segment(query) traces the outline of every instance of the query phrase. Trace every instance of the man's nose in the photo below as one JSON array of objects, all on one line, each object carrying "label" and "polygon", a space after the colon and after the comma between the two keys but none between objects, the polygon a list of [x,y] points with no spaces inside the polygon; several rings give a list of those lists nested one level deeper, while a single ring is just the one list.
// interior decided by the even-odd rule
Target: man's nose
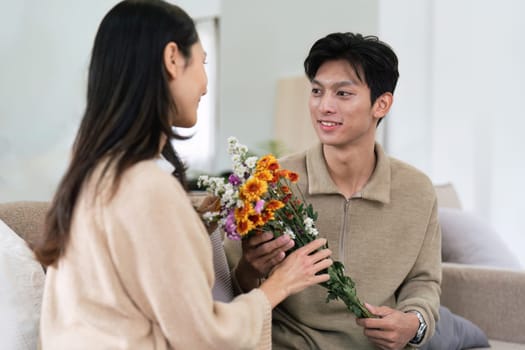
[{"label": "man's nose", "polygon": [[333,97],[328,94],[324,94],[321,98],[319,105],[319,111],[324,114],[330,114],[335,112],[335,102],[333,98]]}]

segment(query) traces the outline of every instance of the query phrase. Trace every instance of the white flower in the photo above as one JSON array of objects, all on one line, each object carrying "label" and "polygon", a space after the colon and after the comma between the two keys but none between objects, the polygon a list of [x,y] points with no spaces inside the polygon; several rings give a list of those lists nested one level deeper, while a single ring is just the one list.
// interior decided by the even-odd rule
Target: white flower
[{"label": "white flower", "polygon": [[248,168],[241,164],[234,164],[233,169],[233,173],[238,177],[241,179],[244,179],[246,173],[249,173]]},{"label": "white flower", "polygon": [[312,218],[308,217],[307,217],[304,219],[304,223],[306,227],[313,227],[314,222]]},{"label": "white flower", "polygon": [[241,164],[242,162],[242,160],[239,154],[233,154],[231,158],[233,164],[236,165]]},{"label": "white flower", "polygon": [[307,228],[307,233],[315,237],[318,236],[319,232],[318,231],[315,227],[310,227],[312,228]]},{"label": "white flower", "polygon": [[209,180],[209,176],[205,175],[200,175],[198,179],[197,184],[198,187],[203,187],[208,186]]},{"label": "white flower", "polygon": [[313,219],[309,217],[305,217],[307,218],[304,218],[305,229],[307,234],[314,236],[317,236],[318,234],[318,230],[315,228]]},{"label": "white flower", "polygon": [[247,151],[248,153],[248,148],[244,145],[240,144],[236,138],[234,137],[229,137],[228,140],[228,152],[231,156],[235,155],[239,155],[241,159],[242,162],[246,156]]},{"label": "white flower", "polygon": [[226,207],[230,208],[236,205],[238,199],[239,193],[235,190],[231,184],[227,183],[224,187],[224,192],[221,198],[221,204]]},{"label": "white flower", "polygon": [[207,222],[211,222],[221,214],[218,212],[204,212],[206,213],[202,214],[202,218]]},{"label": "white flower", "polygon": [[294,240],[295,240],[296,236],[294,232],[287,226],[285,229],[284,234],[288,235],[289,236]]},{"label": "white flower", "polygon": [[257,163],[258,157],[252,156],[253,157],[248,157],[245,162],[246,166],[251,169],[253,169],[255,168]]}]

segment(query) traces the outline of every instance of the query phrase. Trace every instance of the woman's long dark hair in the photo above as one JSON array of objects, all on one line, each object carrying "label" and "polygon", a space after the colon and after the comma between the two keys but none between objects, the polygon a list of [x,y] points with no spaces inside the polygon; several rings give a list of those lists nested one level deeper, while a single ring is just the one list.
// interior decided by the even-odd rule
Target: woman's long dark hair
[{"label": "woman's long dark hair", "polygon": [[[63,255],[68,240],[73,211],[82,187],[101,160],[108,160],[101,176],[112,165],[115,169],[113,192],[118,186],[120,177],[124,171],[137,162],[155,157],[159,153],[161,134],[171,138],[181,138],[172,130],[171,123],[176,107],[169,90],[167,73],[163,61],[164,49],[169,42],[175,42],[184,58],[191,59],[191,46],[199,41],[193,20],[179,7],[157,0],[133,0],[121,2],[111,9],[101,22],[94,42],[88,76],[87,105],[73,147],[72,159],[54,197],[46,219],[44,239],[34,247],[36,257],[44,266],[52,265]],[[184,184],[184,167],[168,141],[163,151],[169,153],[169,159],[177,168],[175,176]]]}]

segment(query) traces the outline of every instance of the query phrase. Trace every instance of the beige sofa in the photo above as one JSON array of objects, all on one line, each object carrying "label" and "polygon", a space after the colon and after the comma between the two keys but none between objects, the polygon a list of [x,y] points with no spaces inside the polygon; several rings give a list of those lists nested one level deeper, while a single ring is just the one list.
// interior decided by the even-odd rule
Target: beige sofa
[{"label": "beige sofa", "polygon": [[[448,307],[451,311],[472,321],[485,331],[490,340],[493,349],[500,350],[525,349],[525,271],[511,270],[443,263],[442,304]],[[0,203],[0,218],[30,244],[40,236],[48,203],[44,202],[11,202],[9,203]]]}]

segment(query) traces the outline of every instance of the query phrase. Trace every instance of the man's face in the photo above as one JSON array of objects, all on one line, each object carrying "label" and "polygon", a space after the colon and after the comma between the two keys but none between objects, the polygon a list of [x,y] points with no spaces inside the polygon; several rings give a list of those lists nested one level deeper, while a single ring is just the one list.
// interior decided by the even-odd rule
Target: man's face
[{"label": "man's face", "polygon": [[375,140],[376,125],[379,118],[374,115],[374,109],[371,104],[369,87],[365,83],[360,81],[351,65],[346,60],[335,60],[323,63],[318,70],[312,82],[312,88],[309,101],[309,105],[313,126],[322,144],[337,147],[346,147],[354,145],[358,145],[366,140]]}]

